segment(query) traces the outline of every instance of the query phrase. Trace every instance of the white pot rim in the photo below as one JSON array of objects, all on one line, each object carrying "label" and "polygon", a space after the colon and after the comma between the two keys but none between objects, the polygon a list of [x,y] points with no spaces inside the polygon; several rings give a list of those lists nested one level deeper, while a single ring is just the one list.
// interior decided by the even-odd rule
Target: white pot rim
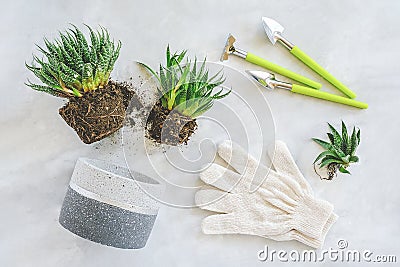
[{"label": "white pot rim", "polygon": [[[103,172],[126,181],[130,183],[132,182],[140,184],[141,186],[148,187],[159,187],[163,185],[158,181],[148,176],[138,172],[130,170],[130,169],[123,166],[106,161],[103,160],[93,159],[85,157],[81,157],[77,160],[80,161],[89,167],[97,170],[98,171]],[[128,173],[130,177],[127,177],[115,172],[108,171],[106,168],[102,168],[97,165],[100,164],[107,164],[102,166],[113,166],[118,168],[123,169]],[[145,181],[142,178],[148,179]]]},{"label": "white pot rim", "polygon": [[114,163],[102,160],[86,158],[79,158],[75,166],[70,183],[70,187],[87,197],[116,206],[126,209],[133,210],[151,210],[151,213],[157,212],[160,206],[160,202],[158,200],[164,192],[165,186],[158,181],[141,173],[132,171],[125,167]]}]

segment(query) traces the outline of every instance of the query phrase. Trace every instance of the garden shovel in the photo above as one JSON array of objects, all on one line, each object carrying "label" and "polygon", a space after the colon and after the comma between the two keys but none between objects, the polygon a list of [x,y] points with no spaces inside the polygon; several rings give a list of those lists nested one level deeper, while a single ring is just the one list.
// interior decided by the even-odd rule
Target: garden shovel
[{"label": "garden shovel", "polygon": [[356,94],[343,84],[339,81],[331,74],[321,66],[305,53],[282,36],[282,32],[284,31],[284,27],[274,20],[270,18],[262,17],[262,22],[267,35],[270,41],[274,44],[278,41],[286,47],[290,52],[292,54],[299,59],[314,71],[329,82],[343,93],[350,98],[355,98]]},{"label": "garden shovel", "polygon": [[260,84],[264,87],[271,90],[277,88],[285,89],[289,90],[294,93],[302,94],[308,96],[329,101],[338,103],[363,109],[368,108],[368,104],[341,96],[317,90],[307,87],[295,84],[291,84],[286,82],[280,81],[275,79],[275,75],[274,74],[262,71],[249,71],[245,71]]},{"label": "garden shovel", "polygon": [[232,54],[242,58],[249,62],[265,68],[272,71],[294,80],[316,89],[322,88],[321,84],[303,76],[278,65],[262,58],[251,53],[235,47],[234,43],[236,40],[233,35],[230,34],[227,39],[223,52],[221,56],[221,61],[227,60],[229,55]]}]

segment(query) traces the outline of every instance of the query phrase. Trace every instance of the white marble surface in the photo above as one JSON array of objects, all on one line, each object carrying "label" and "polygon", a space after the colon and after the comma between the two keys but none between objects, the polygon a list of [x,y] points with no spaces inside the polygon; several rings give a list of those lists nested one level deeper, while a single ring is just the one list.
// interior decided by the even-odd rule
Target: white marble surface
[{"label": "white marble surface", "polygon": [[[2,38],[0,45],[2,93],[0,100],[1,112],[0,153],[0,266],[248,266],[261,266],[269,263],[257,261],[257,252],[266,245],[273,249],[308,249],[297,242],[276,242],[257,237],[241,236],[207,236],[202,234],[199,227],[201,219],[208,213],[195,209],[162,208],[147,247],[138,251],[125,251],[104,247],[79,238],[64,230],[57,222],[58,214],[75,161],[80,156],[99,156],[112,158],[116,155],[104,149],[83,145],[56,113],[63,101],[27,89],[23,84],[29,74],[22,63],[30,60],[35,43],[40,43],[44,35],[52,37],[71,22],[79,25],[83,22],[93,25],[100,24],[108,28],[112,35],[123,40],[124,45],[117,68],[137,58],[154,65],[162,59],[167,42],[175,49],[188,49],[191,55],[207,56],[211,60],[217,60],[228,32],[235,33],[241,47],[312,78],[319,79],[315,74],[290,55],[283,47],[269,45],[260,23],[261,16],[272,16],[286,26],[286,36],[305,50],[343,82],[358,93],[358,99],[370,103],[370,109],[363,111],[349,108],[280,91],[264,92],[270,104],[275,120],[277,138],[286,141],[317,195],[332,202],[340,218],[327,236],[325,248],[334,247],[340,238],[347,240],[351,249],[369,249],[378,254],[396,254],[399,261],[400,203],[398,168],[400,158],[398,140],[399,133],[400,91],[398,79],[400,72],[400,2],[395,0],[377,1],[304,1],[168,1],[53,1],[49,0],[27,1],[14,0],[1,3],[2,9],[0,31]],[[359,149],[361,163],[351,168],[353,175],[340,177],[331,182],[321,182],[313,173],[311,162],[320,150],[309,138],[325,134],[327,121],[338,124],[341,119],[362,129],[362,143]],[[253,66],[232,57],[228,64],[242,70]],[[324,82],[324,89],[332,92],[333,88]]]}]

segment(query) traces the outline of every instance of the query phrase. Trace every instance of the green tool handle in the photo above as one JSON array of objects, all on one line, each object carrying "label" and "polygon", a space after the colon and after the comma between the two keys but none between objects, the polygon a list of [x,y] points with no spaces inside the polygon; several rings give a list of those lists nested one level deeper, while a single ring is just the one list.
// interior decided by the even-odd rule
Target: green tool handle
[{"label": "green tool handle", "polygon": [[246,61],[252,63],[270,70],[274,72],[282,75],[309,86],[313,88],[318,89],[322,87],[322,85],[310,79],[291,71],[269,61],[259,57],[253,54],[248,52],[246,57]]},{"label": "green tool handle", "polygon": [[331,74],[321,66],[305,53],[296,46],[294,46],[290,51],[290,52],[318,74],[325,79],[350,98],[356,98],[356,94],[338,80]]},{"label": "green tool handle", "polygon": [[321,99],[327,100],[333,102],[339,103],[350,106],[356,107],[361,109],[365,109],[368,108],[368,104],[341,96],[340,96],[322,91],[317,90],[307,87],[295,84],[294,85],[293,83],[291,92],[292,92]]}]

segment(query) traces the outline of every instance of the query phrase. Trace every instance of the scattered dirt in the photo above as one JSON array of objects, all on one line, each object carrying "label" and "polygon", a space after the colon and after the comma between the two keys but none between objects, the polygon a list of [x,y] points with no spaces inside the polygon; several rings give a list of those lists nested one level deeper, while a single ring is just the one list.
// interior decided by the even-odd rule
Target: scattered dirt
[{"label": "scattered dirt", "polygon": [[125,112],[131,101],[133,101],[131,107],[142,108],[142,105],[129,84],[110,81],[105,87],[85,94],[81,97],[70,98],[66,105],[59,109],[59,113],[69,126],[73,128],[84,143],[90,144],[100,140],[110,135],[118,130],[122,127],[125,117]]},{"label": "scattered dirt", "polygon": [[159,100],[153,107],[150,112],[146,122],[146,137],[160,144],[164,144],[176,146],[182,144],[187,144],[191,136],[197,128],[196,120],[178,113],[179,112],[170,111],[162,106]]}]

